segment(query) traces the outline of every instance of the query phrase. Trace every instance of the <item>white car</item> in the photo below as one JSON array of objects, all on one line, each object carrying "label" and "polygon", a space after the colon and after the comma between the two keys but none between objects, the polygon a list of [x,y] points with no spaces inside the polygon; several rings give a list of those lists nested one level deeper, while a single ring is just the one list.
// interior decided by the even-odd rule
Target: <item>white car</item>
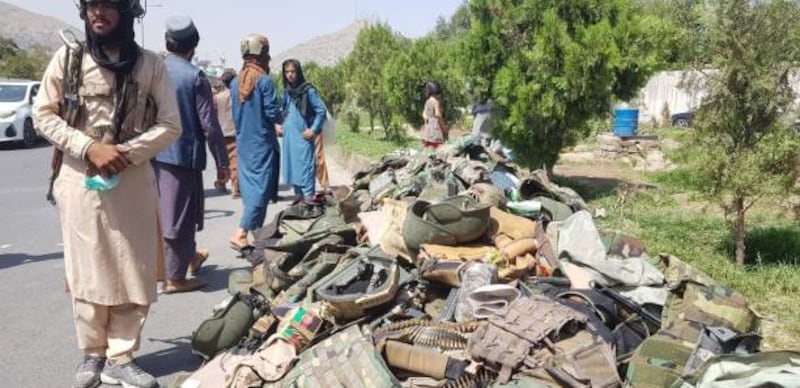
[{"label": "white car", "polygon": [[37,143],[38,136],[33,124],[32,117],[32,108],[34,99],[40,88],[40,82],[36,81],[26,80],[0,79],[0,143],[5,142],[20,142],[26,148],[31,147]]}]

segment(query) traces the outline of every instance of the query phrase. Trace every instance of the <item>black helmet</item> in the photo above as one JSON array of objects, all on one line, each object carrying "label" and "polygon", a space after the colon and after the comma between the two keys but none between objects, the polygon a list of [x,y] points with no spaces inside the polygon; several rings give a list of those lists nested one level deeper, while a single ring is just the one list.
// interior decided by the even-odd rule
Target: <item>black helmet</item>
[{"label": "black helmet", "polygon": [[81,17],[85,17],[85,10],[86,4],[95,3],[109,3],[117,5],[120,11],[127,11],[135,18],[143,17],[145,13],[145,9],[141,5],[139,0],[80,0],[79,7]]}]

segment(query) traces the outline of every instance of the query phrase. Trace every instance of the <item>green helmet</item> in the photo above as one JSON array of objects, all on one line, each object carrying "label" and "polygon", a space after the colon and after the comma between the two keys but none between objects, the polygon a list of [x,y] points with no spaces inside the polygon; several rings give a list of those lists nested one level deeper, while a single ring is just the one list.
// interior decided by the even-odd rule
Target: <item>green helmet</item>
[{"label": "green helmet", "polygon": [[86,4],[97,3],[109,3],[117,5],[121,11],[126,10],[135,18],[143,17],[145,13],[145,9],[141,6],[140,0],[80,0],[79,6],[81,17],[85,16],[86,8]]}]

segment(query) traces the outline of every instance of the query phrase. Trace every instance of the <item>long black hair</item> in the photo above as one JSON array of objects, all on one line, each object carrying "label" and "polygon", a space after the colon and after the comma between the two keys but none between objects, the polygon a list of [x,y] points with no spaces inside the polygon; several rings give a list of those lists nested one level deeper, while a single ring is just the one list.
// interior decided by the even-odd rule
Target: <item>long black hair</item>
[{"label": "long black hair", "polygon": [[425,98],[427,99],[431,97],[432,96],[441,96],[442,92],[443,92],[442,87],[440,83],[436,81],[428,81],[425,85]]},{"label": "long black hair", "polygon": [[[287,59],[282,63],[281,74],[282,74],[284,90],[288,95],[291,101],[296,107],[302,116],[306,119],[309,119],[314,115],[308,102],[307,91],[314,86],[306,81],[302,68],[299,61],[295,59]],[[294,86],[289,83],[285,73],[287,66],[294,66],[297,76]]]}]

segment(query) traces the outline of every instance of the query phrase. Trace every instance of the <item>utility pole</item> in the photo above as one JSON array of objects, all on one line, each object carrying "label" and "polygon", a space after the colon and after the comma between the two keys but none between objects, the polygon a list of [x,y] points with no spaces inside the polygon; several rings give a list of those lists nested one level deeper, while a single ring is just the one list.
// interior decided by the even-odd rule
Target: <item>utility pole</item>
[{"label": "utility pole", "polygon": [[142,48],[145,48],[145,31],[144,18],[150,8],[161,8],[165,7],[161,4],[149,4],[147,0],[145,0],[144,3],[144,9],[145,13],[144,14],[139,20],[141,31],[141,44]]}]

